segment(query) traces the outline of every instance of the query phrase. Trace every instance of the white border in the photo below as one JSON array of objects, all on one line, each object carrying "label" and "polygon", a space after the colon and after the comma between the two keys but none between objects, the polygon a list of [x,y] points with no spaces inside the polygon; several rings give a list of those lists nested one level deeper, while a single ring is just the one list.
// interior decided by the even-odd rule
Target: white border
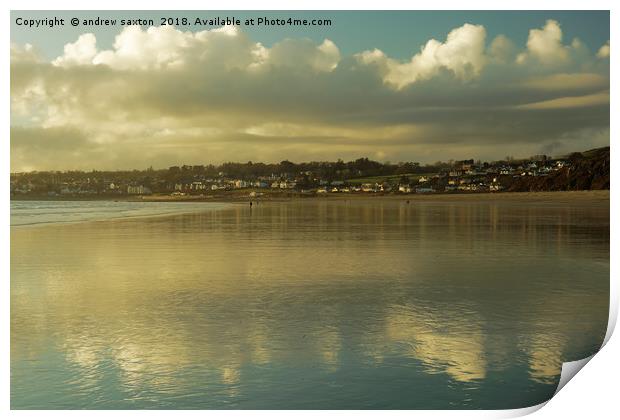
[{"label": "white border", "polygon": [[[610,325],[604,347],[579,374],[577,379],[573,380],[546,404],[526,409],[498,411],[324,411],[318,412],[300,411],[291,412],[285,411],[207,411],[118,411],[112,414],[116,417],[160,419],[179,416],[193,418],[208,416],[212,418],[249,417],[261,419],[313,418],[317,415],[329,418],[369,419],[379,417],[402,419],[418,416],[425,418],[500,418],[520,416],[536,411],[532,418],[556,418],[581,419],[585,417],[606,418],[618,408],[615,384],[619,369],[620,343],[611,334],[618,314],[618,261],[615,257],[620,230],[616,226],[613,215],[618,206],[618,194],[611,193],[611,282]],[[383,0],[379,2],[336,0],[298,0],[293,3],[281,0],[248,1],[236,0],[209,2],[194,0],[179,0],[171,1],[153,0],[139,4],[119,0],[95,1],[58,0],[53,2],[45,1],[19,1],[9,0],[6,8],[2,9],[2,39],[6,49],[10,41],[10,10],[247,10],[463,10],[464,5],[470,10],[611,10],[611,44],[615,45],[614,28],[620,27],[617,1],[591,0],[587,1],[499,0],[471,0],[467,2],[448,0],[440,2],[413,2],[402,0]],[[0,182],[0,192],[3,200],[2,221],[2,249],[0,266],[2,270],[3,291],[1,295],[2,345],[3,362],[0,369],[0,407],[5,414],[9,409],[10,353],[10,299],[9,267],[10,261],[10,220],[8,180],[10,169],[10,153],[9,140],[10,128],[9,53],[7,48],[3,56],[4,62],[0,69],[2,84],[3,149],[0,158],[5,181]],[[8,414],[17,418],[49,417],[54,418],[106,418],[113,413],[105,411],[90,411],[86,413],[78,411],[15,411]],[[620,115],[615,99],[618,93],[616,78],[611,76],[611,115]],[[618,179],[618,171],[613,163],[611,177],[614,187]],[[617,55],[611,55],[611,69],[618,69]],[[618,125],[612,117],[610,130],[613,139]],[[611,147],[612,162],[617,162],[616,147]],[[549,406],[537,412],[544,405]]]},{"label": "white border", "polygon": [[344,0],[296,0],[292,5],[290,1],[282,0],[232,0],[216,2],[207,2],[199,0],[175,0],[174,2],[162,0],[151,0],[147,2],[136,2],[132,3],[120,0],[92,0],[87,3],[79,0],[57,0],[52,3],[44,0],[8,0],[8,10],[146,10],[154,11],[159,10],[444,10],[448,11],[491,10],[613,10],[615,1],[611,0],[591,0],[587,2],[576,0],[505,0],[501,1],[493,0],[470,0],[466,4],[458,0],[444,0],[440,2],[414,2],[403,0],[383,0],[379,2]]}]

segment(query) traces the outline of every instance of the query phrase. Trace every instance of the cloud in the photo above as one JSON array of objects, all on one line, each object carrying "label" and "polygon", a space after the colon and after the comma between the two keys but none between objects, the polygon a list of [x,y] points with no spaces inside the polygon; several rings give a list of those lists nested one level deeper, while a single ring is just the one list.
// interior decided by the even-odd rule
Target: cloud
[{"label": "cloud", "polygon": [[93,64],[103,64],[115,69],[133,70],[138,69],[144,70],[153,69],[176,68],[191,64],[192,62],[211,63],[217,60],[218,64],[230,68],[245,68],[255,62],[261,48],[259,44],[251,42],[245,35],[233,27],[228,27],[202,31],[194,33],[180,31],[171,26],[150,27],[144,31],[138,26],[132,26],[126,28],[116,37],[113,50],[101,51],[93,60]]},{"label": "cloud", "polygon": [[602,92],[588,95],[568,97],[564,97],[518,106],[518,108],[525,109],[537,109],[541,110],[546,109],[576,108],[581,107],[586,107],[609,104],[610,97],[608,91]]},{"label": "cloud", "polygon": [[610,132],[609,127],[599,128],[590,128],[586,128],[566,133],[562,133],[556,138],[550,139],[542,143],[540,147],[540,153],[550,155],[564,155],[579,150],[588,150],[605,146],[609,146]]},{"label": "cloud", "polygon": [[508,63],[514,60],[516,49],[515,44],[508,38],[504,35],[499,35],[490,43],[488,54],[493,60],[503,64]]},{"label": "cloud", "polygon": [[254,69],[264,66],[298,67],[303,66],[319,71],[332,71],[337,65],[340,59],[339,48],[331,41],[326,39],[318,46],[308,39],[286,39],[277,43],[270,49],[265,48],[262,44],[252,41],[237,27],[231,26],[195,32],[177,30],[172,26],[150,27],[144,31],[140,26],[128,26],[115,39],[112,50],[97,51],[95,35],[90,33],[81,35],[76,42],[65,44],[64,54],[51,61],[53,65],[64,67],[87,65],[103,65],[116,70],[141,70],[178,69],[200,63],[211,66],[215,63],[228,69]]},{"label": "cloud", "polygon": [[608,85],[609,81],[605,76],[595,73],[559,73],[549,75],[530,78],[523,83],[523,86],[526,87],[544,91],[549,91],[601,89]]},{"label": "cloud", "polygon": [[26,62],[35,63],[40,61],[40,54],[35,47],[31,44],[27,43],[22,46],[11,42],[10,49],[10,54],[11,62],[20,62],[24,63]]},{"label": "cloud", "polygon": [[309,39],[296,40],[292,39],[287,39],[278,43],[272,48],[266,52],[263,63],[274,66],[295,67],[308,67],[318,71],[331,71],[336,68],[340,60],[340,53],[338,48],[332,41],[325,39],[323,43],[317,46]]},{"label": "cloud", "polygon": [[[346,159],[368,156],[375,159],[428,161],[474,157],[489,160],[509,154],[517,156],[537,153],[541,144],[550,144],[560,138],[583,138],[575,134],[586,129],[604,133],[609,124],[609,60],[600,60],[583,45],[563,46],[556,33],[555,47],[571,52],[562,66],[542,65],[533,51],[542,51],[538,42],[519,50],[512,40],[500,34],[487,44],[485,27],[466,23],[448,32],[443,43],[431,38],[408,60],[396,59],[377,49],[344,56],[333,40],[283,39],[267,47],[234,26],[196,32],[167,27],[124,27],[108,50],[99,48],[95,34],[83,34],[67,43],[61,56],[46,61],[33,45],[11,45],[11,169],[31,168],[48,169],[163,167],[176,164],[249,160],[258,161]],[[534,29],[534,39],[550,29]],[[516,56],[526,56],[521,65],[515,65]],[[74,141],[68,148],[62,137]],[[579,139],[570,144],[579,150]]]},{"label": "cloud", "polygon": [[522,53],[517,57],[517,61],[522,64],[529,59],[533,59],[545,65],[561,65],[566,63],[570,59],[569,51],[569,47],[562,44],[562,30],[559,23],[555,20],[549,19],[541,29],[531,29],[527,41],[527,52]]},{"label": "cloud", "polygon": [[11,159],[21,163],[21,170],[34,170],[44,167],[53,167],[56,161],[66,162],[72,160],[76,163],[67,169],[73,169],[81,166],[80,161],[84,152],[90,149],[87,145],[88,141],[82,132],[73,128],[50,128],[13,126],[10,131],[11,139]]},{"label": "cloud", "polygon": [[64,54],[53,61],[52,64],[59,66],[84,65],[91,64],[94,58],[97,54],[96,41],[95,35],[91,33],[87,33],[79,36],[77,40],[73,43],[69,43],[64,46]]},{"label": "cloud", "polygon": [[601,46],[596,55],[599,58],[608,58],[610,55],[610,42],[609,40],[602,46]]},{"label": "cloud", "polygon": [[485,28],[480,25],[466,24],[458,28],[451,30],[444,44],[432,38],[422,47],[420,52],[412,57],[410,61],[405,63],[389,58],[380,50],[365,51],[357,55],[359,62],[366,65],[376,65],[381,69],[385,83],[400,89],[421,80],[427,80],[437,75],[442,68],[451,71],[458,79],[467,80],[478,75],[484,66],[486,60],[484,54],[484,46],[486,34]]}]

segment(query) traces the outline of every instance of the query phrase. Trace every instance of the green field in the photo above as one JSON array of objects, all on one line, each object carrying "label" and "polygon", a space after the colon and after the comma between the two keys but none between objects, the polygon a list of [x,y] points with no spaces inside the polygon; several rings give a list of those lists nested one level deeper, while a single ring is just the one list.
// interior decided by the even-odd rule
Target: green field
[{"label": "green field", "polygon": [[418,183],[419,178],[423,176],[428,177],[435,175],[434,173],[424,174],[413,174],[390,175],[369,177],[347,179],[346,182],[350,184],[378,183],[386,182],[393,183],[397,183],[404,176],[408,176],[411,183]]}]

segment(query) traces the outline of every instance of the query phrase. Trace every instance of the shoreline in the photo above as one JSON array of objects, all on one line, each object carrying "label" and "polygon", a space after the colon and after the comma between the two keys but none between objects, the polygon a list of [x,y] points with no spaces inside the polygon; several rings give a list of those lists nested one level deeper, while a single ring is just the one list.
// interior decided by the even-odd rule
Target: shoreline
[{"label": "shoreline", "polygon": [[[532,192],[451,194],[374,195],[350,194],[332,194],[328,196],[310,197],[295,197],[272,199],[259,199],[253,198],[252,202],[260,208],[264,205],[316,203],[326,202],[341,203],[357,203],[361,205],[370,205],[374,202],[395,205],[403,202],[413,206],[417,203],[446,204],[460,204],[467,205],[477,203],[487,204],[500,203],[505,203],[524,206],[564,206],[600,208],[609,208],[610,200],[610,190],[587,190],[580,191]],[[248,208],[250,199],[245,197],[236,199],[190,200],[113,200],[122,203],[150,203],[179,204],[180,208],[175,211],[160,212],[143,214],[131,214],[109,217],[46,221],[30,223],[10,224],[10,228],[30,228],[52,226],[61,226],[85,223],[101,222],[115,222],[136,219],[165,217],[219,210],[232,207],[241,207]],[[112,200],[46,200],[55,202],[86,201],[110,202]],[[222,208],[210,208],[208,205],[222,205]],[[13,200],[19,202],[35,200]],[[186,206],[180,203],[187,203],[187,208],[181,208]]]},{"label": "shoreline", "polygon": [[490,201],[515,201],[545,199],[553,200],[560,199],[576,199],[589,198],[605,200],[610,200],[610,190],[577,190],[573,191],[552,191],[518,192],[466,193],[397,194],[365,193],[331,193],[323,195],[306,195],[298,193],[268,195],[253,197],[246,195],[188,196],[181,197],[164,195],[109,197],[111,196],[101,197],[96,196],[88,197],[67,197],[63,198],[43,196],[39,197],[34,196],[17,198],[11,197],[10,201],[20,202],[33,201],[68,202],[94,202],[99,201],[165,203],[234,203],[267,202],[330,201],[351,200],[355,201],[374,200],[387,200],[392,201],[399,200],[424,202],[441,201],[475,201],[479,202]]},{"label": "shoreline", "polygon": [[[236,203],[212,202],[214,203],[203,203],[217,205],[217,206],[209,208],[198,206],[191,208],[179,208],[175,210],[151,213],[115,215],[110,217],[101,216],[89,218],[66,220],[48,220],[28,223],[10,224],[10,229],[33,228],[56,226],[62,226],[89,223],[100,223],[126,221],[135,219],[162,218],[174,216],[202,213],[206,211],[215,211],[225,209],[234,205]],[[96,200],[99,202],[105,202],[102,200]],[[174,203],[166,203],[169,204],[176,204]],[[203,204],[201,203],[193,203],[196,204]],[[80,200],[82,203],[84,200]],[[185,207],[181,205],[180,207]]]}]

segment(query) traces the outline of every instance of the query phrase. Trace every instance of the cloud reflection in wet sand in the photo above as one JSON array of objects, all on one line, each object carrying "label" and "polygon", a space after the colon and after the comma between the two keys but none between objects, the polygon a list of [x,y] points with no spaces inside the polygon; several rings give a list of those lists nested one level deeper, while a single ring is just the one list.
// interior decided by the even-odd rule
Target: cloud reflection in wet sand
[{"label": "cloud reflection in wet sand", "polygon": [[[541,206],[537,210],[513,204],[405,205],[398,201],[263,204],[250,212],[242,207],[199,214],[139,220],[76,224],[71,226],[12,230],[11,311],[12,404],[16,407],[154,407],[187,408],[248,407],[293,408],[319,404],[325,407],[351,407],[363,400],[381,407],[429,407],[423,398],[417,400],[405,389],[426,383],[440,405],[489,406],[486,388],[518,386],[534,390],[523,396],[523,404],[534,403],[549,394],[557,381],[561,360],[590,354],[599,345],[606,327],[608,291],[608,208]],[[497,375],[507,375],[516,368],[528,376],[498,383]],[[466,397],[446,392],[449,387],[468,393]],[[390,379],[376,384],[377,375]]]}]

